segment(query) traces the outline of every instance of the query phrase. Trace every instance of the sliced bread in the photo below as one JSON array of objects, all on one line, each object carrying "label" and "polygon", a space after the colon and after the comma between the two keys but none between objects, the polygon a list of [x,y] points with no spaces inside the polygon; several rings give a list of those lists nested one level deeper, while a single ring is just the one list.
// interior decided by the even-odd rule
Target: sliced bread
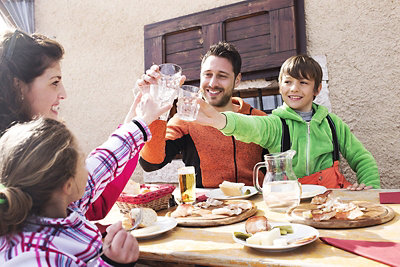
[{"label": "sliced bread", "polygon": [[[153,209],[149,208],[142,208],[143,214],[141,224],[140,222],[139,227],[145,227],[149,226],[153,224],[157,221],[157,214]],[[140,208],[135,208],[130,211],[130,217],[133,219],[131,220],[136,220],[138,215],[140,211]]]}]

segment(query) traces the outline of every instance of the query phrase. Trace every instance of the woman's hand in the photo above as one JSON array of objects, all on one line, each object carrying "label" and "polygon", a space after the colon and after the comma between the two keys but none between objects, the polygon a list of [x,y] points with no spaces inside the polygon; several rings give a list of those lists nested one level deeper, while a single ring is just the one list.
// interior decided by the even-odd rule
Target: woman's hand
[{"label": "woman's hand", "polygon": [[218,129],[222,129],[225,128],[227,122],[226,121],[226,116],[218,111],[213,107],[202,99],[198,99],[197,101],[200,105],[199,112],[195,121],[196,122],[203,125],[211,126]]},{"label": "woman's hand", "polygon": [[135,237],[124,229],[122,228],[122,224],[123,223],[119,222],[114,224],[107,228],[107,234],[104,240],[104,244],[110,244],[110,247],[105,250],[104,254],[110,259],[116,262],[124,264],[135,262],[139,259],[139,246],[137,241]]},{"label": "woman's hand", "polygon": [[[151,69],[146,70],[146,73],[142,75],[141,79],[138,79],[136,82],[135,88],[142,88],[151,84],[158,84],[158,82],[161,77],[161,76],[158,65],[153,65],[149,68]],[[180,85],[181,87],[186,79],[186,76],[182,75],[180,79]]]},{"label": "woman's hand", "polygon": [[366,186],[365,184],[358,184],[357,182],[352,185],[348,186],[347,189],[353,191],[358,191],[371,189],[374,187],[370,186]]},{"label": "woman's hand", "polygon": [[146,70],[146,73],[142,75],[141,79],[138,79],[136,82],[136,87],[141,87],[152,84],[157,84],[161,76],[159,70],[159,66],[157,65],[153,65],[149,68],[151,69]]}]

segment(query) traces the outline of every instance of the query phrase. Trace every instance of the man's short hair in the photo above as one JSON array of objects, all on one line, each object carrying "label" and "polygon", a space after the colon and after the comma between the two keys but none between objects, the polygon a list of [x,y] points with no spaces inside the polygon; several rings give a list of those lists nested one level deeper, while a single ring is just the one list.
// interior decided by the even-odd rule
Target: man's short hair
[{"label": "man's short hair", "polygon": [[318,88],[322,81],[322,75],[323,75],[321,67],[318,62],[309,56],[305,55],[297,55],[289,58],[282,64],[279,75],[279,83],[283,82],[282,81],[282,76],[286,74],[298,80],[303,79],[314,80],[314,92],[318,92]]},{"label": "man's short hair", "polygon": [[214,56],[226,58],[232,65],[235,78],[237,77],[241,70],[241,63],[242,65],[241,57],[239,53],[236,49],[234,45],[227,42],[221,41],[217,43],[213,45],[212,45],[205,55],[203,56],[202,61],[202,65],[206,59],[210,56]]}]

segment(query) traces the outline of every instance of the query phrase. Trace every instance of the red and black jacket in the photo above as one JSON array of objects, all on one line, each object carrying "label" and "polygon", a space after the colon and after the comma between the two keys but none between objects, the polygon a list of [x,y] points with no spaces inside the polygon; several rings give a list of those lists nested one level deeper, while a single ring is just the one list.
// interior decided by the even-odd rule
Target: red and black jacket
[{"label": "red and black jacket", "polygon": [[[253,185],[253,167],[258,162],[263,161],[263,156],[267,151],[258,145],[251,143],[245,143],[237,140],[233,137],[223,135],[220,131],[215,128],[181,120],[176,115],[167,122],[160,120],[154,122],[149,126],[152,133],[152,139],[146,143],[141,152],[141,157],[139,161],[143,169],[148,172],[160,169],[174,159],[176,155],[181,153],[185,166],[194,166],[196,171],[196,185],[198,188],[207,187],[216,187],[225,180],[233,182],[242,182],[248,185]],[[234,97],[232,100],[233,104],[239,106],[238,113],[253,115],[265,116],[265,113],[252,107],[241,99]]]}]

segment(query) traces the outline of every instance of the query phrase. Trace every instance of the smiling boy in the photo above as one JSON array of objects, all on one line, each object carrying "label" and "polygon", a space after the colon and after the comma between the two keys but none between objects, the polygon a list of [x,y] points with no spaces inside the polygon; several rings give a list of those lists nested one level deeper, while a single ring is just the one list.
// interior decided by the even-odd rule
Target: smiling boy
[{"label": "smiling boy", "polygon": [[[347,188],[353,190],[360,190],[380,187],[380,180],[378,168],[375,160],[371,154],[351,132],[349,127],[337,115],[328,112],[327,108],[313,103],[313,99],[318,95],[321,89],[322,71],[318,63],[309,56],[299,55],[287,59],[282,65],[279,76],[279,85],[284,104],[273,111],[271,116],[264,117],[252,116],[244,116],[230,112],[220,113],[202,101],[197,121],[202,124],[209,125],[221,130],[225,135],[232,136],[243,142],[253,142],[267,149],[272,153],[284,151],[290,148],[297,152],[293,159],[293,170],[301,183],[321,184],[331,188]],[[339,171],[339,151],[356,173],[358,182],[350,184]],[[290,146],[285,148],[282,138],[286,123],[289,136]]]}]

